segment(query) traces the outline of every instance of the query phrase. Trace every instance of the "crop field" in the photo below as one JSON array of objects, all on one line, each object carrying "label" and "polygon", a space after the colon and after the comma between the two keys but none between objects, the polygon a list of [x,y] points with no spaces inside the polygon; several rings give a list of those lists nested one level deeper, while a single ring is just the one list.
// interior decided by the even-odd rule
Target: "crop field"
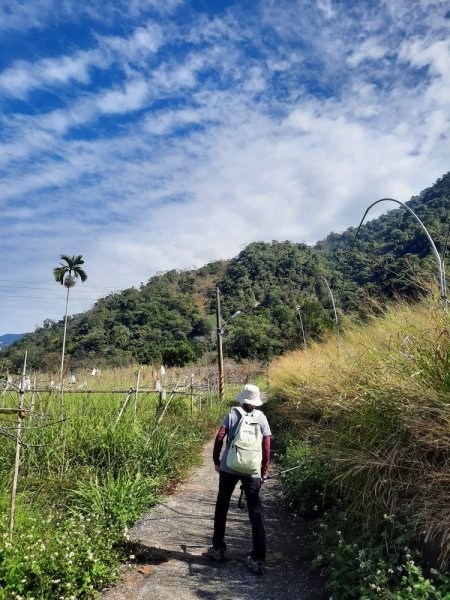
[{"label": "crop field", "polygon": [[[210,437],[221,419],[224,407],[217,400],[213,371],[200,372],[199,368],[192,370],[154,371],[150,368],[112,370],[91,376],[89,372],[76,374],[76,381],[69,385],[65,381],[63,402],[60,390],[50,389],[49,374],[31,374],[32,389],[19,393],[20,379],[4,380],[0,403],[0,599],[92,598],[116,576],[120,563],[127,560],[127,528],[155,503],[197,460],[203,443]],[[13,515],[11,511],[15,464],[17,475],[17,487]],[[230,371],[231,379],[246,379],[241,367]],[[228,382],[228,392],[234,394],[235,384]],[[19,427],[21,444],[15,444]]]}]

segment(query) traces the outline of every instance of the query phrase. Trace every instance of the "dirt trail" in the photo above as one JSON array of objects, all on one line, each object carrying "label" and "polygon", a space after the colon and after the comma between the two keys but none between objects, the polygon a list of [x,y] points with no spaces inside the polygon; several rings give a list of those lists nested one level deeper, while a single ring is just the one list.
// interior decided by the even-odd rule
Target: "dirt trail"
[{"label": "dirt trail", "polygon": [[232,498],[227,524],[228,561],[216,564],[203,555],[212,537],[214,508],[218,484],[218,478],[211,461],[212,443],[205,448],[203,465],[194,470],[189,480],[178,487],[174,494],[147,514],[131,531],[131,540],[139,543],[134,551],[139,562],[135,569],[125,575],[124,580],[103,594],[103,600],[272,600],[324,600],[329,597],[323,591],[322,582],[302,557],[302,543],[309,530],[301,520],[295,520],[282,504],[280,485],[277,479],[267,481],[263,489],[263,501],[265,507],[268,555],[263,576],[256,576],[249,572],[243,563],[251,548],[251,531],[247,510],[238,509],[239,484]]}]

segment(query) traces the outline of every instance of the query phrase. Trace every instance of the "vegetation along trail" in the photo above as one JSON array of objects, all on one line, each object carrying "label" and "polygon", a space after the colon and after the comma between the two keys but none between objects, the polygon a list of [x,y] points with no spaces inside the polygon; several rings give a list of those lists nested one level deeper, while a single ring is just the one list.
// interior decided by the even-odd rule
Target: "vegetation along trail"
[{"label": "vegetation along trail", "polygon": [[228,559],[223,563],[213,563],[204,555],[212,536],[214,507],[219,479],[211,461],[212,443],[205,447],[203,464],[192,472],[191,478],[177,489],[173,495],[146,515],[130,532],[130,552],[134,557],[137,567],[125,575],[124,580],[103,594],[104,600],[146,599],[159,600],[171,599],[190,600],[201,598],[212,600],[218,598],[264,600],[320,600],[328,597],[322,590],[322,583],[302,555],[302,541],[308,534],[304,522],[295,519],[282,503],[280,483],[277,478],[268,480],[263,491],[263,499],[266,509],[266,520],[268,544],[268,555],[264,574],[258,577],[247,570],[244,561],[251,546],[251,529],[249,525],[247,511],[238,509],[239,486],[235,489],[230,508],[227,529]]}]

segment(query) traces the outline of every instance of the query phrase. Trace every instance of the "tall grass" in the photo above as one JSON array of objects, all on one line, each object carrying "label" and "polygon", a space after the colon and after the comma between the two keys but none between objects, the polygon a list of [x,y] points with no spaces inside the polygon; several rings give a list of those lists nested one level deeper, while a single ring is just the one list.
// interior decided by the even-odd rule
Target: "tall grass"
[{"label": "tall grass", "polygon": [[338,357],[334,338],[323,344],[311,345],[306,352],[295,352],[276,361],[270,367],[270,382],[278,400],[272,407],[274,415],[295,438],[306,442],[320,460],[327,460],[327,493],[346,498],[354,515],[368,523],[375,523],[404,514],[417,533],[417,539],[432,547],[441,565],[448,564],[450,552],[450,338],[449,317],[428,300],[416,305],[397,303],[363,326],[347,325]]}]

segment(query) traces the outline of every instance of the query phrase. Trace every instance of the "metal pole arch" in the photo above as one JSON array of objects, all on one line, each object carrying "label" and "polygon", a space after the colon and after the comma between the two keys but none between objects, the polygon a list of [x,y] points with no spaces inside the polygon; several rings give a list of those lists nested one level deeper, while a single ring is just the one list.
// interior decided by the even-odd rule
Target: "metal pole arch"
[{"label": "metal pole arch", "polygon": [[304,350],[308,349],[307,348],[307,346],[304,328],[303,321],[300,309],[300,306],[297,305],[296,308],[297,313],[299,317],[301,328],[303,340]]},{"label": "metal pole arch", "polygon": [[336,327],[337,352],[339,357],[339,346],[340,342],[339,327],[339,321],[333,294],[330,286],[327,280],[324,276],[319,276],[319,278],[323,280],[325,283],[327,287],[332,303],[335,317]]},{"label": "metal pole arch", "polygon": [[412,209],[403,202],[392,198],[384,198],[376,201],[367,208],[363,216],[356,232],[350,252],[351,253],[356,242],[356,240],[363,223],[366,216],[372,207],[379,203],[388,201],[393,202],[403,207],[410,212],[422,228],[426,235],[438,264],[439,274],[439,282],[442,302],[444,310],[447,310],[447,296],[445,272],[443,262],[444,257],[440,255],[431,236],[422,221]]}]

